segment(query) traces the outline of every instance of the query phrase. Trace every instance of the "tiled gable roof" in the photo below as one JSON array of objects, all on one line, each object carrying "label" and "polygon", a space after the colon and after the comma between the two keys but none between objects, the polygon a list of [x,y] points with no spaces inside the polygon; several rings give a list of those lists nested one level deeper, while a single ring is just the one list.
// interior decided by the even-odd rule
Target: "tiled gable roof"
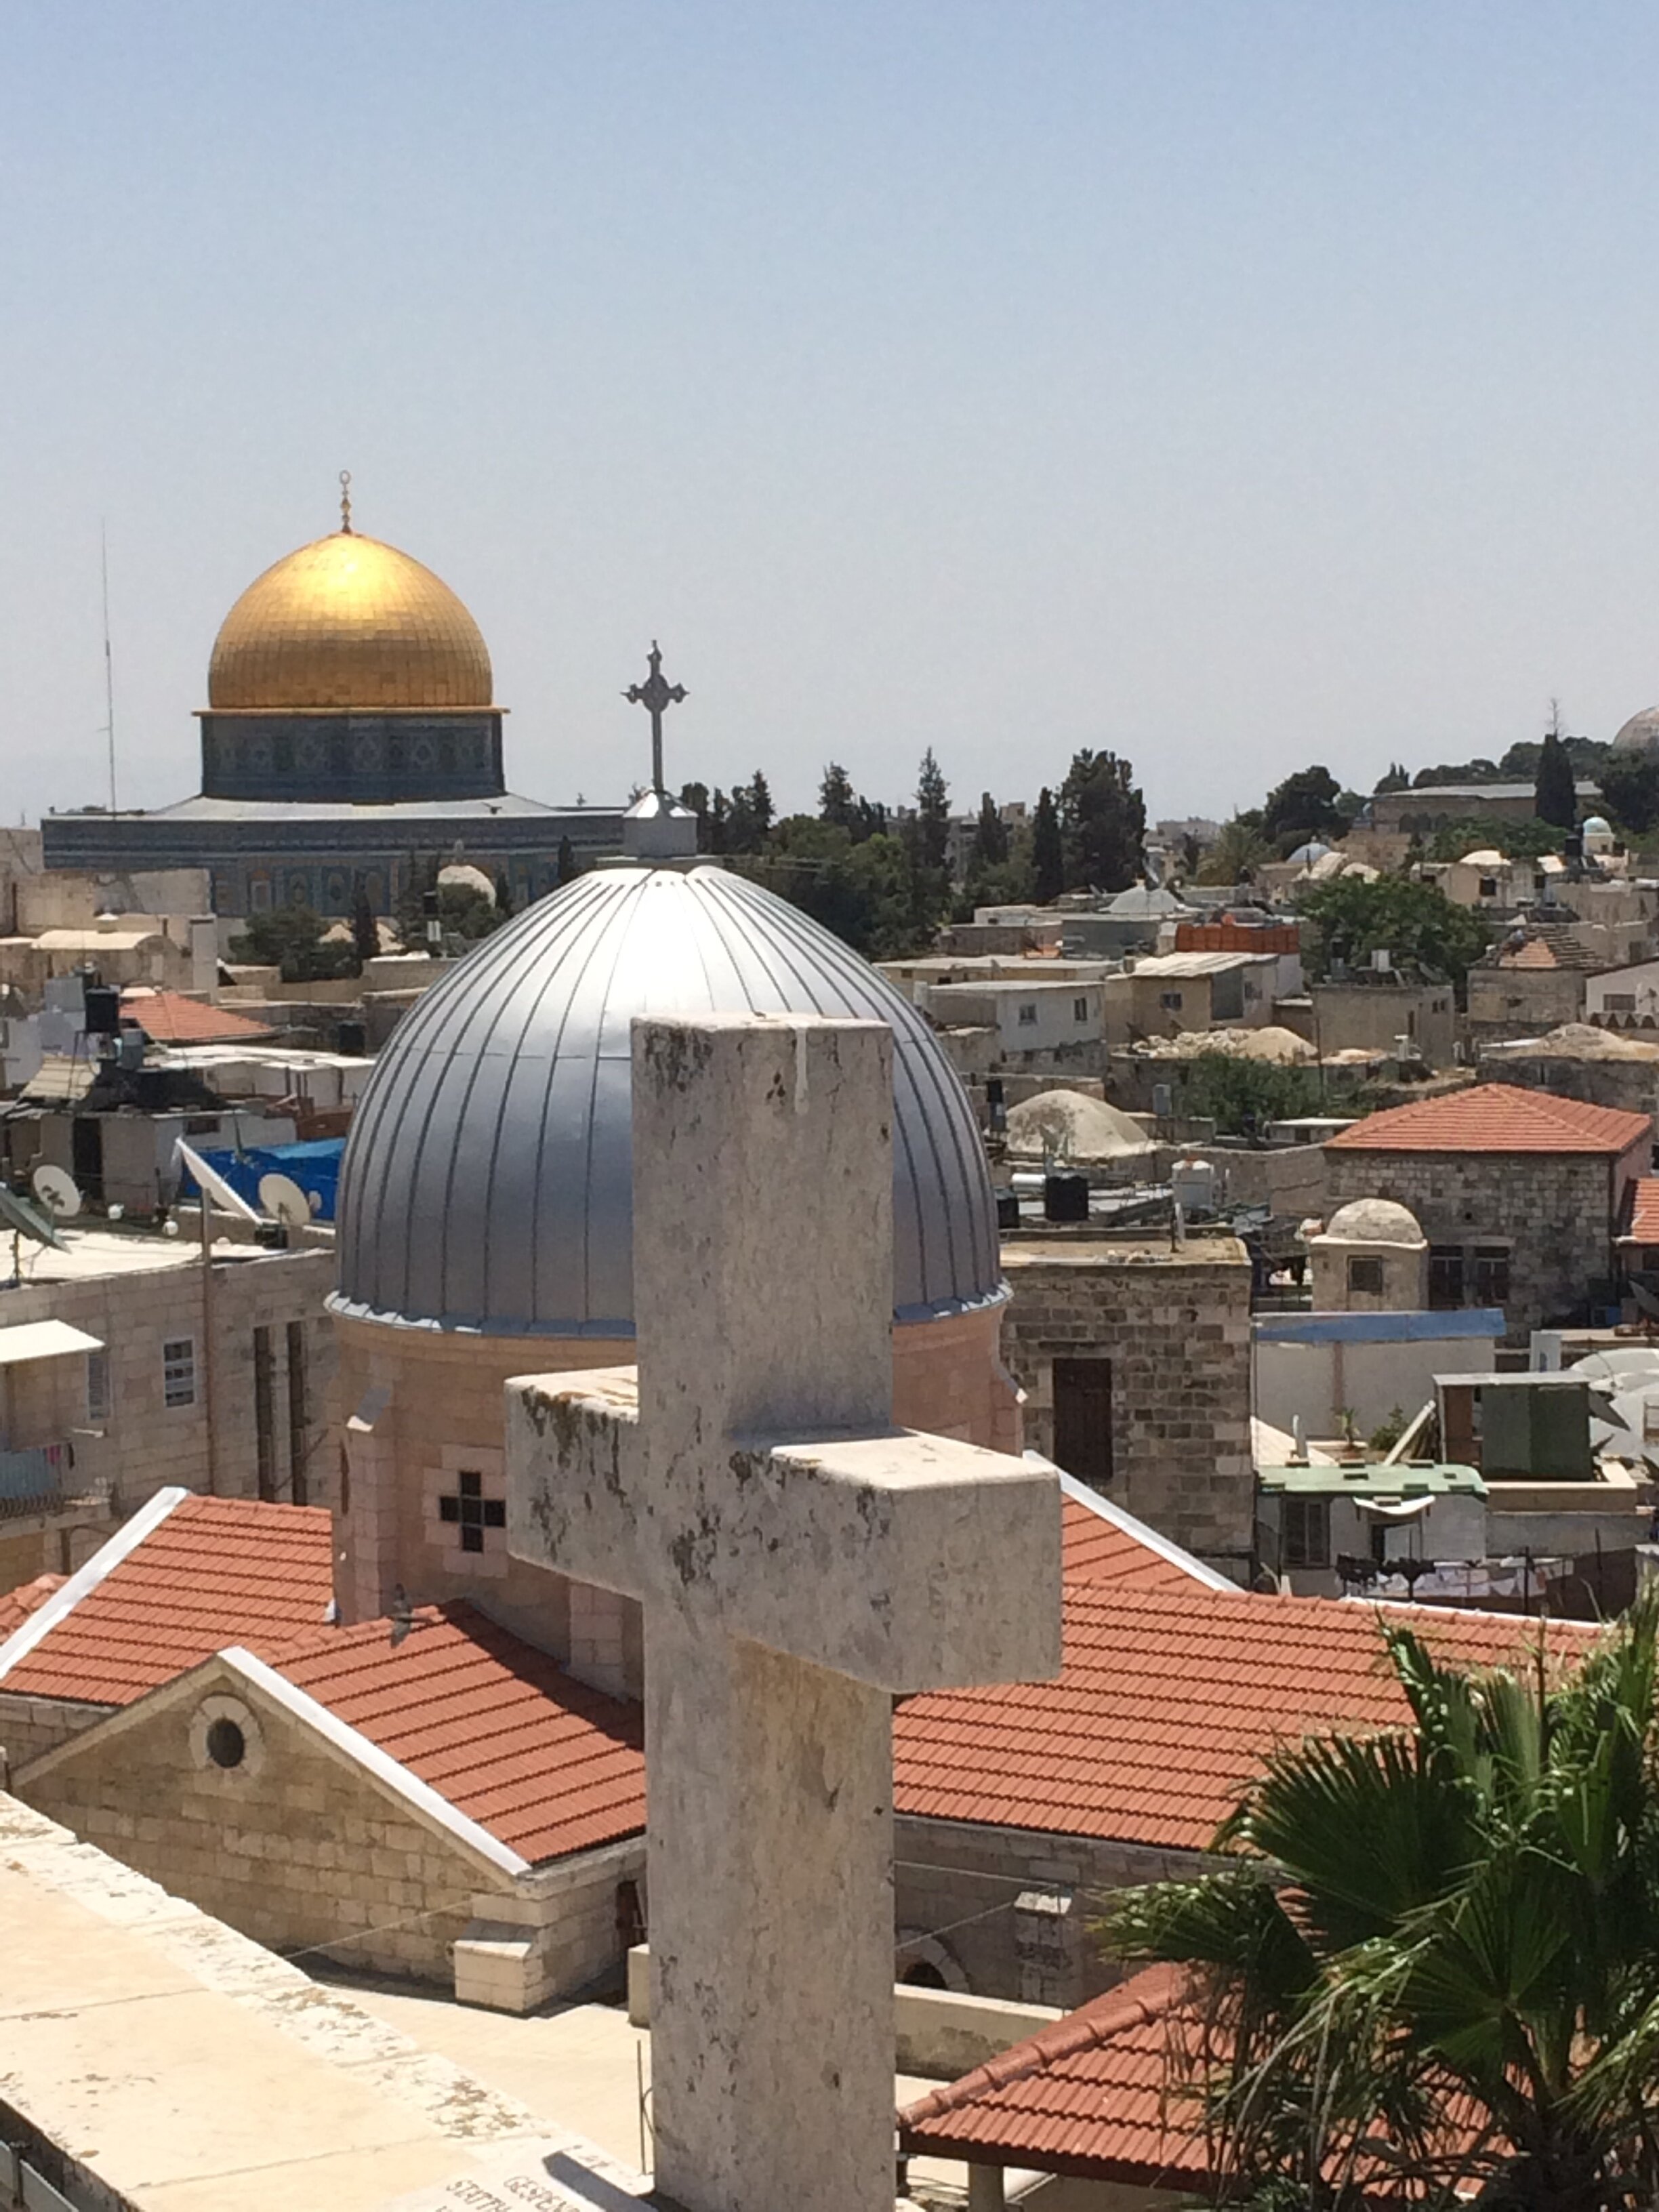
[{"label": "tiled gable roof", "polygon": [[1149,1588],[1190,1588],[1200,1571],[1195,1562],[1186,1566],[1178,1548],[1152,1536],[1151,1542],[1140,1539],[1128,1516],[1097,1510],[1069,1495],[1062,1498],[1062,1572],[1067,1584],[1073,1582]]},{"label": "tiled gable roof", "polygon": [[9,1636],[61,1587],[66,1577],[61,1574],[45,1573],[0,1596],[0,1640]]},{"label": "tiled gable roof", "polygon": [[1648,1115],[1598,1106],[1507,1085],[1485,1084],[1369,1115],[1327,1141],[1326,1152],[1376,1151],[1402,1152],[1516,1152],[1619,1155],[1654,1134],[1653,1119]]},{"label": "tiled gable roof", "polygon": [[903,2110],[900,2116],[900,2149],[907,2154],[964,2158],[973,2163],[1012,2165],[1184,2191],[1207,2189],[1213,2176],[1200,2128],[1182,2126],[1178,2104],[1172,2111],[1165,2092],[1181,1975],[1176,1967],[1156,1965]]},{"label": "tiled gable roof", "polygon": [[1273,1745],[1330,1725],[1405,1725],[1408,1707],[1386,1662],[1380,1618],[1406,1619],[1449,1659],[1483,1666],[1528,1654],[1543,1632],[1554,1648],[1583,1650],[1591,1632],[1573,1625],[1370,1605],[1186,1588],[1097,1588],[1070,1581],[1066,1588],[1064,1665],[1057,1681],[923,1693],[904,1703],[895,1717],[896,1803],[904,1814],[1200,1852]]},{"label": "tiled gable roof", "polygon": [[272,1669],[378,1747],[501,1843],[531,1863],[622,1839],[645,1826],[645,1782],[641,1707],[593,1690],[467,1603],[418,1608],[411,1629],[395,1643],[388,1620],[325,1632],[271,1660]]},{"label": "tiled gable roof", "polygon": [[1644,1176],[1636,1180],[1632,1186],[1632,1213],[1629,1228],[1625,1233],[1632,1242],[1650,1245],[1659,1244],[1659,1176]]},{"label": "tiled gable roof", "polygon": [[[0,1648],[0,1692],[113,1705],[125,1705],[232,1643],[265,1653],[321,1627],[332,1593],[331,1516],[327,1510],[185,1495],[159,1518],[125,1556],[118,1555],[124,1531],[47,1601]],[[15,1646],[44,1624],[45,1632],[17,1656]]]}]

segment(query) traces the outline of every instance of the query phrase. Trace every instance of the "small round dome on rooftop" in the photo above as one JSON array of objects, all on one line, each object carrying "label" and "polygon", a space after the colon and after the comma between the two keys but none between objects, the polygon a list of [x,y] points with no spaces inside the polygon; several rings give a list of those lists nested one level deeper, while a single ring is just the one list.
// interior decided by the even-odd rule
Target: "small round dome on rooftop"
[{"label": "small round dome on rooftop", "polygon": [[368,536],[345,528],[293,551],[270,567],[240,595],[220,628],[210,662],[209,702],[213,710],[388,710],[489,708],[492,700],[492,674],[489,652],[472,616],[448,586],[414,558]]},{"label": "small round dome on rooftop", "polygon": [[1306,842],[1297,848],[1288,856],[1291,863],[1310,866],[1330,854],[1334,849],[1328,844],[1316,838]]},{"label": "small round dome on rooftop", "polygon": [[625,1338],[633,1334],[630,1022],[636,1013],[780,1012],[883,1018],[894,1030],[894,1260],[896,1318],[916,1322],[987,1304],[1005,1295],[989,1173],[968,1097],[924,1018],[866,962],[792,906],[743,878],[710,865],[595,869],[542,900],[488,939],[423,996],[390,1037],[354,1119],[342,1170],[335,1309],[352,1316],[481,1333]]},{"label": "small round dome on rooftop", "polygon": [[1021,1158],[1057,1158],[1073,1163],[1127,1161],[1152,1155],[1157,1148],[1140,1124],[1107,1101],[1068,1089],[1056,1089],[1035,1095],[1008,1109],[1006,1134],[1009,1154]]},{"label": "small round dome on rooftop", "polygon": [[1367,1198],[1351,1201],[1339,1208],[1331,1217],[1323,1233],[1328,1237],[1359,1243],[1419,1246],[1425,1241],[1418,1218],[1403,1205],[1382,1198]]},{"label": "small round dome on rooftop", "polygon": [[1659,707],[1654,707],[1632,716],[1619,730],[1612,741],[1613,750],[1646,753],[1659,750]]},{"label": "small round dome on rooftop", "polygon": [[1612,836],[1612,825],[1606,818],[1599,815],[1593,814],[1586,817],[1581,825],[1583,835]]},{"label": "small round dome on rooftop", "polygon": [[1505,865],[1504,856],[1495,848],[1483,848],[1470,851],[1462,856],[1462,865],[1486,869],[1500,868]]}]

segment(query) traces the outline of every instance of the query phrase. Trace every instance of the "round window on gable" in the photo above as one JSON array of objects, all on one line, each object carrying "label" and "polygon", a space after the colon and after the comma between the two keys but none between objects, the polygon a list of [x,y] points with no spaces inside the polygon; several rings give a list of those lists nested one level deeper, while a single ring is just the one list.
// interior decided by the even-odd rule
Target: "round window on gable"
[{"label": "round window on gable", "polygon": [[246,1743],[243,1730],[235,1721],[222,1716],[212,1720],[206,1732],[205,1747],[209,1759],[222,1770],[233,1770],[241,1765],[246,1754]]}]

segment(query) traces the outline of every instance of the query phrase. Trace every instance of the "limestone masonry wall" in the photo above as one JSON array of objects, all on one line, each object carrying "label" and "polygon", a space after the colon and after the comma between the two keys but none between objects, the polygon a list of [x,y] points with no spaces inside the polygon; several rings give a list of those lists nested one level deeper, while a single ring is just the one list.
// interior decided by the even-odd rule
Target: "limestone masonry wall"
[{"label": "limestone masonry wall", "polygon": [[[1650,1142],[1616,1163],[1603,1156],[1555,1154],[1389,1153],[1332,1148],[1328,1153],[1328,1203],[1333,1210],[1352,1199],[1377,1195],[1397,1200],[1415,1214],[1431,1245],[1455,1245],[1466,1249],[1487,1240],[1510,1248],[1510,1292],[1505,1307],[1510,1343],[1524,1343],[1530,1329],[1582,1314],[1593,1285],[1607,1284],[1614,1271],[1613,1227],[1622,1188],[1633,1174],[1645,1171]],[[1480,1303],[1466,1279],[1467,1303]]]},{"label": "limestone masonry wall", "polygon": [[474,1917],[474,1898],[489,1886],[493,1869],[403,1812],[281,1709],[265,1701],[239,1722],[249,1741],[249,1757],[227,1772],[200,1751],[198,1715],[210,1696],[223,1704],[235,1678],[206,1676],[197,1694],[179,1697],[82,1741],[42,1772],[13,1770],[15,1794],[87,1840],[266,1946],[283,1953],[319,1948],[349,1965],[447,1984],[451,1946]]},{"label": "limestone masonry wall", "polygon": [[1199,1556],[1236,1572],[1250,1551],[1254,1515],[1254,1481],[1249,1439],[1249,1266],[1242,1247],[1231,1237],[1213,1237],[1173,1251],[1080,1239],[1073,1252],[1046,1240],[1027,1249],[1010,1242],[1002,1256],[1013,1295],[1005,1334],[1005,1356],[1027,1395],[1024,1420],[1026,1444],[1051,1455],[1054,1443],[1054,1360],[1102,1358],[1109,1363],[1112,1475],[1102,1492]]}]

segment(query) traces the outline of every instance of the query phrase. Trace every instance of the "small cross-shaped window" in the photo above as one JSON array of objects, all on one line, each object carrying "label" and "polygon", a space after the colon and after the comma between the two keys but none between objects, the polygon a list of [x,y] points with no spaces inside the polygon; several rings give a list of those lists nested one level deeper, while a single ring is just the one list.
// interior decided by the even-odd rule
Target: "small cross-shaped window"
[{"label": "small cross-shaped window", "polygon": [[458,1479],[458,1494],[441,1497],[439,1501],[441,1520],[447,1523],[459,1525],[460,1549],[480,1553],[484,1550],[484,1529],[505,1528],[505,1501],[485,1498],[482,1493],[483,1475],[474,1471],[460,1471]]}]

